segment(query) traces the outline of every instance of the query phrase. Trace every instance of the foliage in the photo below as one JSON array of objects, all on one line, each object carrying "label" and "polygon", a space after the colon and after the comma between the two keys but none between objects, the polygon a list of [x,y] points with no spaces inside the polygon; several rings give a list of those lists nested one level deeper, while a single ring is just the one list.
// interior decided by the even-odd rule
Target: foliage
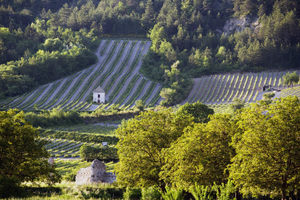
[{"label": "foliage", "polygon": [[233,141],[233,146],[237,154],[232,160],[233,163],[229,166],[230,177],[243,194],[251,194],[255,195],[267,193],[275,196],[281,194],[282,199],[286,199],[287,193],[292,192],[299,187],[299,180],[300,176],[299,172],[300,140],[299,142],[300,124],[300,105],[298,97],[289,97],[278,100],[272,104],[266,104],[262,102],[256,104],[252,104],[250,108],[244,109],[240,115],[239,126],[243,130],[243,135],[237,134]]},{"label": "foliage", "polygon": [[[1,21],[0,40],[1,73],[0,84],[2,95],[9,96],[20,94],[25,92],[40,84],[51,81],[78,70],[94,62],[95,58],[89,50],[95,48],[96,36],[134,36],[145,37],[147,33],[152,42],[151,50],[146,57],[141,71],[147,76],[157,81],[166,82],[165,69],[170,70],[170,66],[178,60],[181,64],[178,68],[180,74],[192,77],[219,72],[238,71],[253,71],[272,68],[281,69],[294,68],[300,65],[298,56],[300,51],[299,4],[297,0],[272,0],[268,1],[258,0],[239,0],[235,1],[221,0],[201,0],[197,1],[185,0],[165,0],[143,0],[139,1],[125,0],[118,2],[107,0],[100,1],[82,0],[78,1],[70,0],[62,2],[57,0],[40,2],[36,0],[28,1],[23,0],[13,1],[4,0],[1,2],[0,17]],[[250,23],[249,28],[237,28],[241,31],[225,32],[223,28],[227,20],[233,17],[238,17]],[[168,85],[164,88],[187,88],[184,82],[178,82],[178,86]],[[164,92],[172,96],[171,89]],[[40,71],[36,72],[37,67]]]},{"label": "foliage", "polygon": [[164,187],[164,183],[159,179],[159,174],[164,163],[164,154],[163,149],[170,147],[171,143],[181,136],[184,128],[192,122],[192,118],[188,116],[177,116],[168,109],[167,110],[151,111],[141,113],[140,115],[123,123],[116,131],[119,141],[117,145],[119,160],[120,160],[116,167],[117,181],[120,185],[133,186],[151,186],[155,185],[161,188]]},{"label": "foliage", "polygon": [[269,93],[267,93],[263,94],[263,101],[264,101],[268,104],[272,103],[272,99],[275,95],[275,93],[271,92]]},{"label": "foliage", "polygon": [[167,200],[183,200],[184,198],[183,191],[179,189],[172,188],[166,187],[166,191],[161,193],[162,197],[162,199]]},{"label": "foliage", "polygon": [[30,112],[26,113],[24,118],[34,126],[39,126],[46,127],[58,125],[62,125],[73,124],[81,122],[82,120],[80,117],[78,112],[74,111],[65,111],[61,109],[57,108],[55,108],[51,110],[44,110],[38,113]]},{"label": "foliage", "polygon": [[230,106],[232,111],[235,112],[238,110],[242,109],[245,105],[245,101],[237,98],[235,98],[231,104]]},{"label": "foliage", "polygon": [[100,185],[92,186],[84,186],[80,188],[79,189],[79,198],[82,199],[121,199],[124,193],[124,189],[122,188],[117,187],[109,185],[104,185],[98,184]]},{"label": "foliage", "polygon": [[283,81],[284,84],[290,86],[292,85],[293,87],[293,84],[297,84],[299,81],[299,76],[296,72],[290,73],[289,72],[287,73],[282,77]]},{"label": "foliage", "polygon": [[0,54],[2,54],[0,61],[0,86],[1,90],[0,95],[5,96],[12,96],[21,94],[37,86],[60,78],[66,75],[82,69],[92,64],[96,61],[96,56],[90,51],[97,42],[93,31],[89,32],[85,30],[74,32],[72,30],[61,27],[53,27],[49,22],[47,24],[45,20],[38,19],[29,26],[29,24],[24,32],[22,29],[9,29],[4,27],[0,29]]},{"label": "foliage", "polygon": [[1,154],[0,161],[0,166],[1,170],[0,175],[0,183],[1,195],[11,195],[9,188],[14,185],[18,186],[21,183],[25,181],[32,181],[43,180],[49,183],[54,183],[59,181],[59,177],[56,173],[53,167],[48,164],[46,159],[49,155],[38,141],[38,131],[35,129],[24,120],[24,113],[16,110],[0,111],[0,136],[0,150]]},{"label": "foliage", "polygon": [[140,111],[143,111],[145,106],[145,103],[141,100],[137,100],[135,103],[136,108]]},{"label": "foliage", "polygon": [[197,123],[205,123],[209,121],[209,115],[213,115],[214,114],[214,110],[210,108],[206,105],[199,102],[194,102],[196,103],[187,103],[180,107],[177,112],[178,115],[192,115],[194,118],[194,122]]},{"label": "foliage", "polygon": [[211,200],[213,199],[211,195],[212,191],[211,192],[211,188],[210,186],[198,185],[196,182],[195,185],[190,187],[189,192],[190,190],[190,192],[193,196],[195,200]]},{"label": "foliage", "polygon": [[115,144],[118,142],[118,138],[117,138],[113,136],[107,136],[99,134],[87,133],[81,133],[70,131],[59,131],[48,129],[46,130],[41,130],[41,136],[49,138],[62,139],[74,140],[77,141],[91,143],[97,143],[108,142],[108,144]]},{"label": "foliage", "polygon": [[154,187],[149,187],[145,188],[142,188],[142,200],[160,200],[161,198],[161,194],[158,188]]},{"label": "foliage", "polygon": [[76,177],[78,171],[82,168],[83,168],[87,167],[91,165],[91,163],[79,160],[67,160],[55,159],[55,162],[57,173],[61,175],[63,180],[71,181],[75,181],[75,177]]},{"label": "foliage", "polygon": [[136,200],[141,199],[142,193],[141,194],[141,189],[139,188],[133,188],[127,187],[125,192],[123,194],[123,198],[126,200]]},{"label": "foliage", "polygon": [[236,189],[232,181],[229,179],[226,184],[224,183],[220,184],[222,185],[217,185],[215,182],[212,189],[216,192],[216,196],[218,200],[230,200],[228,199],[236,200],[236,198],[232,198],[232,193],[233,195],[236,191]]},{"label": "foliage", "polygon": [[229,115],[215,114],[207,124],[196,124],[192,127],[185,129],[184,133],[177,141],[173,143],[169,149],[165,149],[165,163],[159,176],[167,183],[178,188],[182,188],[187,190],[196,183],[209,186],[215,182],[219,184],[226,181],[228,175],[225,171],[235,151],[230,147],[231,137],[234,134],[235,128],[234,122]]},{"label": "foliage", "polygon": [[80,149],[80,155],[81,159],[88,161],[93,161],[91,160],[97,159],[105,161],[109,161],[116,160],[118,159],[117,150],[116,148],[107,146],[95,147],[90,146],[86,145],[82,145]]},{"label": "foliage", "polygon": [[172,64],[172,65],[170,69],[165,69],[165,76],[164,74],[165,79],[164,81],[165,87],[161,90],[160,95],[163,99],[161,102],[162,105],[167,106],[171,106],[179,103],[184,100],[187,96],[191,87],[191,82],[184,74],[180,73],[180,71],[178,68],[180,63],[181,62],[177,61]]}]

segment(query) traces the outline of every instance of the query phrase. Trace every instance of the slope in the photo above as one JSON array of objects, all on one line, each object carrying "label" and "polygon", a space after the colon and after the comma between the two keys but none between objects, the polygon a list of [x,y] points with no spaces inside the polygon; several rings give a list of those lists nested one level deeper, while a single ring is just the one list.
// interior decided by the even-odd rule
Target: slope
[{"label": "slope", "polygon": [[100,43],[98,48],[95,53],[98,59],[97,63],[87,68],[72,75],[45,85],[43,85],[27,93],[0,104],[1,108],[18,108],[24,110],[61,108],[65,110],[94,110],[99,106],[92,103],[92,92],[96,87],[100,86],[105,90],[107,105],[116,104],[127,107],[132,107],[137,99],[142,99],[148,105],[156,105],[160,100],[159,93],[162,87],[160,84],[151,81],[139,74],[139,70],[142,64],[142,59],[148,51],[151,45],[151,41],[125,40],[115,40],[104,39]]}]

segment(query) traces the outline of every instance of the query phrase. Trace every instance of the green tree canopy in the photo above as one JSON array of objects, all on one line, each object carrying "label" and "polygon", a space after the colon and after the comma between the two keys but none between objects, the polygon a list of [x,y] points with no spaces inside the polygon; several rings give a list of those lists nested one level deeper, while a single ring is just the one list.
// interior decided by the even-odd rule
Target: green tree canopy
[{"label": "green tree canopy", "polygon": [[219,184],[226,181],[228,174],[225,170],[233,154],[233,149],[229,145],[234,129],[233,130],[234,124],[229,115],[224,115],[218,114],[213,116],[207,124],[196,124],[192,127],[187,128],[182,136],[175,142],[172,145],[169,149],[165,149],[166,158],[166,162],[160,175],[163,180],[176,187],[182,188],[187,190],[196,183],[202,185],[211,185],[215,182]]},{"label": "green tree canopy", "polygon": [[209,114],[210,115],[214,114],[214,110],[210,108],[206,105],[199,102],[194,102],[196,103],[187,103],[182,106],[178,109],[177,114],[181,114],[186,115],[188,114],[193,116],[194,118],[194,122],[199,123],[208,122],[209,118]]},{"label": "green tree canopy", "polygon": [[184,116],[182,115],[178,116],[169,109],[165,110],[144,112],[135,118],[122,123],[121,127],[116,130],[116,133],[120,139],[117,145],[118,150],[119,162],[116,167],[117,181],[119,184],[127,186],[151,186],[155,185],[163,188],[165,183],[159,178],[159,174],[164,163],[164,155],[162,150],[170,147],[171,143],[183,134],[183,129],[192,123],[192,118],[189,116]]},{"label": "green tree canopy", "polygon": [[239,126],[242,130],[243,134],[238,136],[233,142],[233,146],[236,150],[236,156],[232,159],[232,163],[229,168],[230,173],[230,177],[243,194],[250,194],[254,195],[261,194],[269,194],[278,195],[281,193],[282,199],[286,199],[287,193],[300,189],[300,100],[296,97],[289,97],[277,100],[274,104],[267,104],[263,102],[251,105],[251,107],[244,109],[240,115]]},{"label": "green tree canopy", "polygon": [[53,167],[48,164],[47,159],[49,155],[46,150],[42,147],[43,145],[38,139],[38,134],[37,130],[27,123],[24,119],[23,112],[19,112],[16,110],[9,110],[7,111],[0,111],[0,176],[0,195],[10,194],[12,186],[16,186],[24,181],[31,181],[42,180],[51,183],[59,180],[59,176],[55,172]]},{"label": "green tree canopy", "polygon": [[282,77],[283,81],[284,84],[290,86],[299,82],[299,76],[296,72],[290,73],[289,72],[287,73]]}]

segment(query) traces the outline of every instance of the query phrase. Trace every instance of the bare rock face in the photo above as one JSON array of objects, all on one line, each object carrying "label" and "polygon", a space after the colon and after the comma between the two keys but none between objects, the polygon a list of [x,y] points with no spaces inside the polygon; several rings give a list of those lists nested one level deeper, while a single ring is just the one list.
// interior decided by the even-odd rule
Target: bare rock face
[{"label": "bare rock face", "polygon": [[258,18],[254,19],[252,19],[248,17],[244,17],[240,18],[232,18],[226,21],[226,22],[223,28],[223,31],[226,35],[231,34],[236,32],[240,32],[244,30],[245,28],[249,28],[253,30],[255,31],[253,32],[258,32],[260,26]]},{"label": "bare rock face", "polygon": [[90,167],[85,168],[81,168],[78,172],[76,176],[76,181],[75,181],[77,185],[91,184],[94,183],[113,183],[115,180],[115,175],[111,173],[107,173],[106,171],[106,167],[103,162],[102,162],[97,159],[95,159],[92,163]]}]

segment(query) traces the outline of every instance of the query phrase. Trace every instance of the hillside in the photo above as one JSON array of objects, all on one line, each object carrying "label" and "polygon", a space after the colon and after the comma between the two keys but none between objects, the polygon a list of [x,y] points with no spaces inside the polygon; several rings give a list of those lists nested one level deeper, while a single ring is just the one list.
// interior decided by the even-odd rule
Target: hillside
[{"label": "hillside", "polygon": [[[220,104],[229,103],[233,101],[233,99],[238,98],[243,100],[246,102],[254,102],[262,99],[264,85],[270,85],[274,88],[279,89],[284,89],[281,78],[287,71],[279,71],[277,72],[271,72],[249,73],[223,74],[205,76],[198,78],[193,79],[193,87],[187,99],[182,103],[189,102],[194,102],[199,101],[208,104]],[[287,92],[287,90],[283,90],[281,93],[285,96],[297,94],[294,92]],[[279,93],[275,96],[280,96],[280,92],[276,92]]]},{"label": "hillside", "polygon": [[278,96],[281,97],[294,96],[298,96],[300,99],[300,86],[296,86],[296,87],[287,88],[281,91],[280,95]]},{"label": "hillside", "polygon": [[112,104],[129,107],[133,106],[136,100],[140,99],[144,101],[146,105],[153,105],[159,102],[160,98],[159,94],[161,89],[161,84],[150,81],[138,73],[142,63],[142,59],[149,49],[151,44],[149,41],[127,40],[102,40],[95,54],[98,58],[98,62],[90,67],[76,73],[72,75],[48,84],[43,85],[25,94],[15,98],[3,105],[4,108],[18,108],[24,110],[31,110],[35,108],[42,109],[51,109],[57,107],[67,110],[95,110],[99,105],[92,105],[92,91],[100,85],[105,91],[107,104],[101,106],[106,106]]}]

